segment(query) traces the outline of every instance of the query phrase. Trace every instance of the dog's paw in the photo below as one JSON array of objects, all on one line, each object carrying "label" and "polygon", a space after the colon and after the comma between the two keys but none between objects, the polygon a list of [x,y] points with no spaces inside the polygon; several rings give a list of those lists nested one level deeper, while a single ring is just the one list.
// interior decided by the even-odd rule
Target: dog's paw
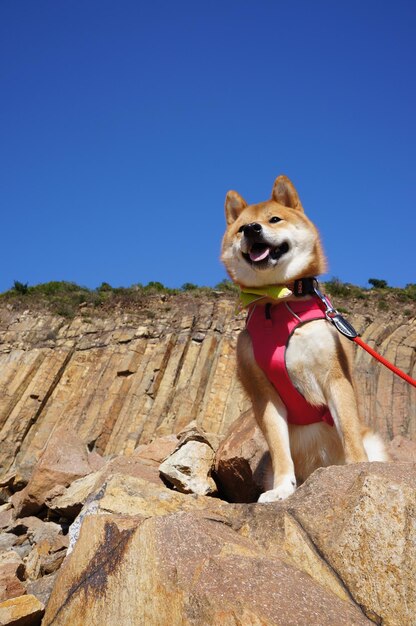
[{"label": "dog's paw", "polygon": [[268,503],[283,500],[293,494],[296,488],[296,479],[292,476],[286,476],[276,487],[272,489],[261,494],[258,500],[258,503]]}]

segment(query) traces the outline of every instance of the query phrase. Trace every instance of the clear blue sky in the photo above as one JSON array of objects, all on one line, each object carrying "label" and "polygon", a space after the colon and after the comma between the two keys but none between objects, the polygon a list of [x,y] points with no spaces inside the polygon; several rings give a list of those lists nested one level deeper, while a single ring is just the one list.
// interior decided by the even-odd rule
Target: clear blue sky
[{"label": "clear blue sky", "polygon": [[268,199],[275,176],[283,172],[295,182],[308,215],[319,225],[329,262],[329,275],[364,286],[369,277],[381,278],[398,287],[415,281],[416,222],[416,125],[416,3],[412,0],[290,0],[214,0],[210,2],[154,0],[0,0],[0,197],[1,207],[0,292],[9,288],[15,279],[30,284],[64,279],[94,288],[104,281],[116,286],[158,280],[171,287],[188,282],[213,286],[226,275],[219,261],[219,248],[224,226],[223,206],[226,190],[237,189],[249,203]]}]

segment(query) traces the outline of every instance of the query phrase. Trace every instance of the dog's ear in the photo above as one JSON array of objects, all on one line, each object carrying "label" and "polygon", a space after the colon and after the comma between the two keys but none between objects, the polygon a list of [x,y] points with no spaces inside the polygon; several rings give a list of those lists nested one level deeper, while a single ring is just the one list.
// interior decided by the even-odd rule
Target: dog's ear
[{"label": "dog's ear", "polygon": [[303,212],[303,208],[295,188],[291,181],[285,175],[281,175],[276,178],[273,188],[272,195],[272,199],[286,207],[299,210]]},{"label": "dog's ear", "polygon": [[237,219],[240,214],[247,206],[246,201],[235,191],[228,191],[225,202],[225,207],[226,221],[229,226]]}]

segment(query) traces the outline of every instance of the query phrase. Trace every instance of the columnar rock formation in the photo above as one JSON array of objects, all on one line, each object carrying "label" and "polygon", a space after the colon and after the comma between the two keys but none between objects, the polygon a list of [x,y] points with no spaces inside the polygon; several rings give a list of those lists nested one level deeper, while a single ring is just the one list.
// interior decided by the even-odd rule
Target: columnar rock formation
[{"label": "columnar rock formation", "polygon": [[[90,448],[101,454],[131,454],[137,445],[149,442],[154,436],[178,432],[192,420],[208,432],[222,434],[248,406],[237,379],[234,353],[237,333],[244,326],[244,314],[235,315],[235,299],[220,294],[203,297],[184,294],[177,296],[147,297],[139,308],[124,312],[119,308],[104,314],[81,307],[79,316],[72,320],[32,311],[15,311],[9,306],[0,310],[0,473],[7,472],[16,458],[21,472],[28,474],[54,428],[69,423]],[[389,440],[400,434],[414,440],[416,434],[416,391],[376,363],[366,352],[356,350],[356,377],[364,418]],[[416,319],[397,315],[360,313],[349,317],[365,339],[402,368],[416,376]]]}]

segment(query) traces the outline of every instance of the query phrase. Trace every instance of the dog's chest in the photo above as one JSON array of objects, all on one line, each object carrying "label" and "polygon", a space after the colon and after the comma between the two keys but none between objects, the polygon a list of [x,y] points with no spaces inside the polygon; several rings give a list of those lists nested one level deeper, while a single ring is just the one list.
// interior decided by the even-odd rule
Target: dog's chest
[{"label": "dog's chest", "polygon": [[324,320],[317,320],[296,328],[288,343],[285,355],[286,366],[288,374],[293,384],[310,402],[325,403],[322,391],[322,383],[327,377],[331,364],[336,346],[332,330],[328,323]]}]

